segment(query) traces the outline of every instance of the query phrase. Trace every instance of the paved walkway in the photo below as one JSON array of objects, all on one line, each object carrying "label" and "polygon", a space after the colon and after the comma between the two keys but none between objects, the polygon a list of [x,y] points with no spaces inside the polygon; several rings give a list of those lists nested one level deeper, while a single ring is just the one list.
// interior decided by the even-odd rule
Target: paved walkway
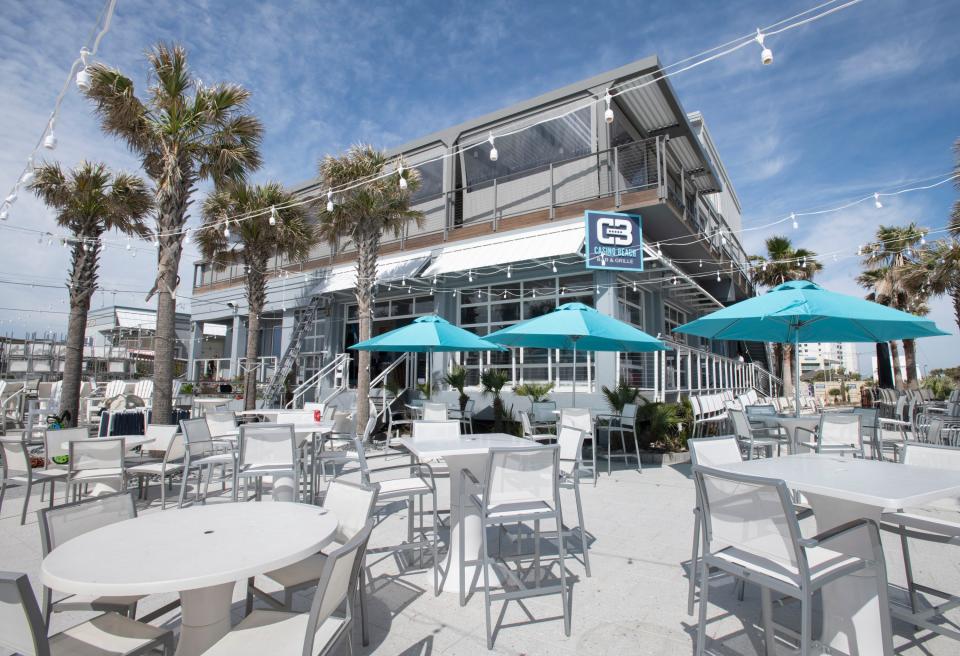
[{"label": "paved walkway", "polygon": [[[683,564],[689,559],[692,533],[694,490],[687,466],[667,467],[602,473],[596,489],[587,482],[582,488],[588,533],[592,536],[591,561],[593,577],[585,578],[582,565],[570,558],[567,565],[574,576],[571,638],[564,637],[558,597],[554,596],[511,603],[502,617],[493,653],[551,655],[596,654],[692,654],[695,619],[686,614],[687,581]],[[429,576],[414,567],[398,575],[401,564],[394,556],[369,557],[373,590],[370,596],[371,645],[361,649],[358,630],[355,638],[356,653],[410,656],[436,654],[476,655],[485,653],[483,594],[479,592],[461,609],[455,594],[432,595]],[[737,601],[732,583],[723,580],[711,589],[710,651],[719,655],[756,654],[763,645],[759,628],[759,593],[748,586],[744,601]],[[22,498],[18,489],[9,489],[0,514],[0,570],[27,571],[35,587],[39,583],[40,541],[34,513],[23,528],[18,524]],[[960,554],[956,547],[923,545],[914,552],[918,580],[934,580],[943,588],[960,591]],[[905,625],[896,624],[895,646],[900,654],[960,654],[960,644],[943,637],[912,639]],[[375,531],[371,547],[402,541],[406,530],[406,510],[399,506]],[[883,536],[892,583],[904,582],[898,540]],[[88,616],[80,613],[63,613],[54,616],[51,628],[56,632]],[[140,614],[173,600],[167,595],[141,601]],[[789,625],[797,618],[793,607],[777,608],[776,617]],[[576,518],[571,491],[563,491],[568,523]],[[243,586],[236,586],[234,611],[237,621],[242,617]],[[297,600],[300,609],[307,609],[310,596],[302,593]],[[175,627],[179,617],[175,611],[161,620]],[[141,513],[160,511],[155,500],[148,509],[141,501]],[[504,549],[515,548],[511,540],[504,540]],[[40,506],[38,491],[30,506]],[[209,503],[225,502],[227,498],[212,498]],[[498,603],[494,608],[494,619],[500,613]],[[444,487],[439,498],[449,498]]]}]

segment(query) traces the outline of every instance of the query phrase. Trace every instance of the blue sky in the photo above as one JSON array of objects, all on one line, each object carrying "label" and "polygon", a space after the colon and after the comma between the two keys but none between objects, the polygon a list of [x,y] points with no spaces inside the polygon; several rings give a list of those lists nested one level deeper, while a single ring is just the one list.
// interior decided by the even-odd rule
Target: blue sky
[{"label": "blue sky", "polygon": [[[157,40],[178,41],[188,47],[193,68],[204,81],[234,80],[254,91],[252,108],[265,122],[264,166],[254,179],[295,183],[313,176],[318,158],[362,140],[388,147],[654,53],[666,65],[808,8],[814,2],[377,2],[186,1],[173,3],[120,0],[111,31],[104,39],[98,59],[123,70],[143,87],[144,50]],[[951,0],[869,0],[812,24],[769,39],[776,63],[762,68],[758,48],[750,47],[671,79],[685,110],[702,110],[741,201],[746,229],[797,211],[831,206],[915,179],[949,175],[954,161],[951,145],[960,134],[959,3]],[[0,186],[11,185],[41,130],[69,66],[103,6],[100,1],[7,0],[0,28],[0,101]],[[896,197],[878,211],[868,202],[844,212],[804,220],[795,232],[788,223],[781,229],[800,245],[825,254],[847,248],[848,256],[826,257],[820,281],[838,291],[861,294],[853,281],[856,249],[879,225],[916,221],[933,228],[943,227],[957,191],[949,184],[935,190]],[[52,155],[70,166],[82,158],[101,159],[118,168],[136,169],[137,163],[119,143],[101,135],[89,109],[71,85],[57,129],[60,146]],[[7,229],[0,231],[0,280],[58,284],[64,279],[67,252]],[[2,283],[0,307],[44,309],[41,313],[0,311],[0,332],[65,328],[63,290]],[[152,253],[144,249],[135,261],[120,247],[104,254],[102,285],[110,288],[145,290],[151,286]],[[953,336],[920,341],[919,356],[930,367],[960,364],[960,338],[947,301],[933,301],[931,317]],[[22,194],[9,223],[51,229],[50,215],[38,202]],[[143,294],[98,295],[96,302],[142,305]],[[748,252],[757,252],[769,231],[753,230],[742,235]],[[188,295],[192,269],[185,264],[182,273]]]}]

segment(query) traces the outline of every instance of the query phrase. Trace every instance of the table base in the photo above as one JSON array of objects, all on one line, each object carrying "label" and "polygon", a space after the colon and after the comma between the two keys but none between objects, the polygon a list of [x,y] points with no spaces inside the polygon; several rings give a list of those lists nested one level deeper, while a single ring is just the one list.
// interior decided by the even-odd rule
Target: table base
[{"label": "table base", "polygon": [[230,631],[231,625],[230,612],[235,582],[180,592],[181,606],[181,628],[175,656],[200,656]]}]

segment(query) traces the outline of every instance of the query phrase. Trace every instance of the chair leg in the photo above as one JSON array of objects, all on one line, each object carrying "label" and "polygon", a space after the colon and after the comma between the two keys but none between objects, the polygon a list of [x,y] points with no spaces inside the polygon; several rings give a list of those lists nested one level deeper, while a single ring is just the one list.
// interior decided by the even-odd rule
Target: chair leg
[{"label": "chair leg", "polygon": [[31,494],[32,482],[29,478],[26,487],[26,491],[24,499],[23,507],[21,515],[21,520],[20,524],[23,525],[25,524],[25,519],[27,514],[28,506]]},{"label": "chair leg", "polygon": [[800,654],[808,654],[810,650],[810,646],[812,629],[812,621],[811,614],[812,596],[805,590],[802,594],[803,598],[801,601],[801,645]]},{"label": "chair leg", "polygon": [[255,577],[249,577],[247,581],[247,585],[245,601],[245,616],[249,616],[253,609],[253,587],[255,584]]},{"label": "chair leg", "polygon": [[633,432],[637,462],[637,471],[642,471],[641,457],[640,454],[638,438],[637,437],[635,429]]},{"label": "chair leg", "polygon": [[775,632],[772,614],[771,590],[766,587],[761,587],[761,599],[762,623],[764,635],[765,656],[775,656]]},{"label": "chair leg", "polygon": [[358,580],[359,611],[360,617],[362,645],[366,647],[369,645],[369,640],[367,620],[368,611],[367,611],[366,588],[366,578],[365,571],[366,559],[364,554],[364,561],[361,565]]},{"label": "chair leg", "polygon": [[437,502],[436,493],[434,490],[433,497],[433,505],[432,520],[433,524],[432,547],[434,586],[434,592],[435,596],[439,596],[439,559],[438,550],[439,534],[438,530],[439,524],[439,520],[437,508]]},{"label": "chair leg", "polygon": [[55,481],[51,479],[49,482],[50,484],[50,493],[48,507],[53,508],[54,507],[55,491]]},{"label": "chair leg", "polygon": [[161,510],[165,510],[166,492],[169,478],[163,475],[162,474],[159,483],[161,494]]},{"label": "chair leg", "polygon": [[183,471],[181,478],[181,484],[180,488],[178,504],[178,508],[182,509],[183,503],[185,498],[186,488],[188,482],[190,469],[188,464]]},{"label": "chair leg", "polygon": [[[569,609],[568,596],[569,592],[567,587],[565,558],[566,552],[563,541],[561,538],[558,542],[559,562],[561,586],[561,599],[564,622],[564,635],[570,637],[571,628],[570,607]],[[561,509],[558,502],[556,510],[556,519],[558,530],[558,535],[562,535],[563,526]]]},{"label": "chair leg", "polygon": [[[488,568],[488,552],[486,522],[481,520],[482,541],[481,565],[483,569],[485,612],[485,622],[488,650],[493,649],[493,638],[491,626],[491,611],[490,586]],[[463,521],[461,518],[461,526]]]},{"label": "chair leg", "polygon": [[5,495],[7,484],[5,479],[4,481],[0,482],[0,509],[2,509],[3,500]]},{"label": "chair leg", "polygon": [[584,559],[585,572],[587,577],[591,577],[589,557],[589,550],[587,538],[585,532],[585,526],[580,492],[577,477],[574,477],[574,483],[575,501],[577,506],[578,524],[581,541],[581,546]]},{"label": "chair leg", "polygon": [[460,598],[460,606],[464,607],[466,603],[467,586],[465,560],[465,547],[464,543],[465,537],[465,523],[463,497],[462,491],[457,501],[460,520],[458,523],[459,541],[459,552]]},{"label": "chair leg", "polygon": [[694,611],[694,605],[696,580],[699,570],[698,560],[699,556],[700,530],[700,510],[695,508],[694,512],[695,518],[692,551],[688,576],[689,580],[688,587],[688,615],[693,615]]},{"label": "chair leg", "polygon": [[[706,627],[708,604],[709,569],[704,561],[700,567],[700,602],[696,650],[696,656],[703,656],[705,650],[706,634]],[[800,652],[803,654],[809,653],[807,652]]]},{"label": "chair leg", "polygon": [[907,535],[905,526],[900,526],[900,534],[908,591],[910,599],[911,609],[913,613],[917,613],[918,599],[918,595],[913,576],[911,559]]}]

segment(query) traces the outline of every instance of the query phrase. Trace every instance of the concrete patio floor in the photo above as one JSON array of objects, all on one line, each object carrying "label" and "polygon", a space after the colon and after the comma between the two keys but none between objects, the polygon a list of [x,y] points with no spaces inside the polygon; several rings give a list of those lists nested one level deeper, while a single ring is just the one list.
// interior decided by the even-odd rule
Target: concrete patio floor
[{"label": "concrete patio floor", "polygon": [[[592,577],[586,578],[577,546],[566,564],[573,580],[571,637],[564,637],[559,597],[555,595],[510,603],[500,620],[493,654],[692,654],[697,622],[686,613],[687,587],[685,567],[690,555],[693,522],[694,488],[687,465],[644,468],[643,472],[620,468],[609,475],[602,473],[596,488],[587,480],[582,486],[586,526],[591,542]],[[455,593],[432,594],[431,577],[421,569],[407,568],[396,555],[368,557],[370,646],[361,648],[359,626],[355,626],[354,642],[356,654],[415,656],[433,654],[469,655],[486,653],[483,596],[479,589],[462,609]],[[711,588],[708,652],[721,655],[762,653],[759,590],[747,585],[744,601],[737,601],[732,580],[719,578]],[[40,539],[35,515],[31,510],[26,526],[18,524],[23,495],[19,488],[10,488],[0,512],[0,570],[27,572],[39,596]],[[955,547],[919,545],[913,551],[917,580],[936,583],[943,589],[960,591],[960,554]],[[914,636],[907,625],[895,621],[895,649],[902,654],[959,654],[960,643],[922,631]],[[371,548],[401,542],[406,534],[406,508],[397,504],[374,531]],[[897,586],[905,581],[898,539],[892,535],[883,535],[890,581]],[[50,629],[57,632],[90,616],[82,613],[56,613]],[[137,613],[144,614],[176,598],[172,595],[156,595],[142,601]],[[795,626],[800,613],[791,605],[775,609],[776,620]],[[567,524],[576,522],[572,491],[562,491]],[[234,620],[242,619],[244,587],[235,587]],[[156,621],[176,628],[180,617],[176,610]],[[213,487],[208,503],[227,503],[229,497]],[[149,505],[138,501],[139,513],[160,512],[155,497]],[[311,595],[303,592],[297,596],[298,609],[307,609]],[[440,508],[447,508],[448,489],[442,482]],[[41,506],[38,489],[31,502],[32,510]],[[815,527],[806,519],[804,533],[810,535]],[[778,653],[793,653],[785,643],[778,646]],[[502,604],[496,603],[492,614],[496,622]],[[516,548],[512,540],[506,539],[504,549]]]}]

